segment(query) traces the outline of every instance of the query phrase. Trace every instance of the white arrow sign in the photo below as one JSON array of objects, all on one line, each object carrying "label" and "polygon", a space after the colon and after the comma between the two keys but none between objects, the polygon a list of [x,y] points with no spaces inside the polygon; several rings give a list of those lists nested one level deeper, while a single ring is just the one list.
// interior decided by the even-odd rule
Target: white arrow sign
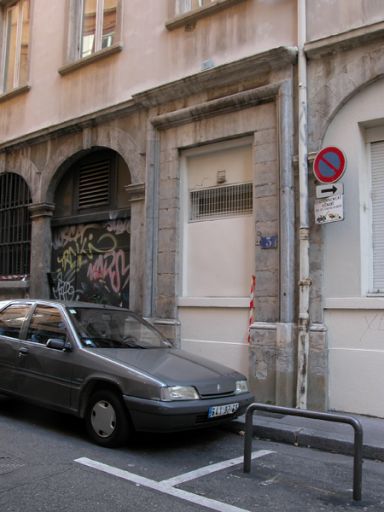
[{"label": "white arrow sign", "polygon": [[339,183],[334,183],[317,185],[316,188],[316,198],[323,198],[330,197],[335,195],[339,195],[343,194],[343,183],[337,182]]}]

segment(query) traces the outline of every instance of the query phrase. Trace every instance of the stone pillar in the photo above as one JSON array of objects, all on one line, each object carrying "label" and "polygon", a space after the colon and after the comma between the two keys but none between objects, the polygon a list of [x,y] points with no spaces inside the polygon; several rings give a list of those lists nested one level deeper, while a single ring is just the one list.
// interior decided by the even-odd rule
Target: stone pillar
[{"label": "stone pillar", "polygon": [[49,298],[50,295],[47,274],[50,270],[52,246],[51,225],[50,220],[53,214],[54,208],[54,204],[48,203],[37,203],[29,205],[32,226],[31,239],[31,257],[30,280],[30,296],[33,298]]},{"label": "stone pillar", "polygon": [[145,234],[145,183],[139,183],[137,184],[131,184],[125,187],[129,197],[131,209],[130,248],[130,272],[129,295],[129,308],[138,313],[143,313],[143,290],[144,286],[143,281],[144,242]]}]

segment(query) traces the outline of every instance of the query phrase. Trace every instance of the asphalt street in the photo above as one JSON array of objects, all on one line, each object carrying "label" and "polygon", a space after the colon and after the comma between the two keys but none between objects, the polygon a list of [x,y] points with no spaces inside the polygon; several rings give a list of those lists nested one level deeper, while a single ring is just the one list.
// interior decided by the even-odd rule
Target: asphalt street
[{"label": "asphalt street", "polygon": [[140,434],[123,448],[113,450],[101,448],[88,441],[81,422],[77,419],[7,399],[0,399],[0,508],[2,512],[68,511],[101,512],[140,511],[180,512],[216,510],[222,512],[301,512],[341,511],[355,509],[373,512],[384,511],[384,466],[382,462],[365,460],[363,472],[363,498],[361,502],[352,501],[352,458],[348,456],[254,439],[252,470],[250,474],[244,474],[242,469],[243,437],[238,433],[224,429],[216,429],[168,435]]}]

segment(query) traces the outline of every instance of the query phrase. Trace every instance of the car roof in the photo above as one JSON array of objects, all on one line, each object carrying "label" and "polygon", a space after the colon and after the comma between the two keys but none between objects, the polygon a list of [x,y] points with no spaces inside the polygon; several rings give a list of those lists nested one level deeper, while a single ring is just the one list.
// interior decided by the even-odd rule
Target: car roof
[{"label": "car roof", "polygon": [[0,308],[1,308],[9,304],[34,304],[36,303],[54,305],[69,308],[81,307],[101,309],[114,309],[116,310],[127,309],[111,305],[80,301],[67,301],[57,300],[51,299],[25,298],[23,299],[12,299],[4,300],[0,301]]}]

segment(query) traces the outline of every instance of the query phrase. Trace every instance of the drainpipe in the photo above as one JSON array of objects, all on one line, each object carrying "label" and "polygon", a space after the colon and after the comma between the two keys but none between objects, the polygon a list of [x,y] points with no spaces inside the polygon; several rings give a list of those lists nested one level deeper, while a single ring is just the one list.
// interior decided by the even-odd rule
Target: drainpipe
[{"label": "drainpipe", "polygon": [[306,39],[306,0],[298,0],[298,98],[299,116],[298,123],[299,129],[298,152],[299,158],[298,162],[299,168],[299,206],[300,210],[299,245],[299,305],[298,328],[298,357],[296,403],[297,408],[307,409],[309,337],[309,306],[311,281],[309,277],[309,231],[308,208],[308,185],[307,130],[307,76],[306,57],[304,51],[304,46]]}]

